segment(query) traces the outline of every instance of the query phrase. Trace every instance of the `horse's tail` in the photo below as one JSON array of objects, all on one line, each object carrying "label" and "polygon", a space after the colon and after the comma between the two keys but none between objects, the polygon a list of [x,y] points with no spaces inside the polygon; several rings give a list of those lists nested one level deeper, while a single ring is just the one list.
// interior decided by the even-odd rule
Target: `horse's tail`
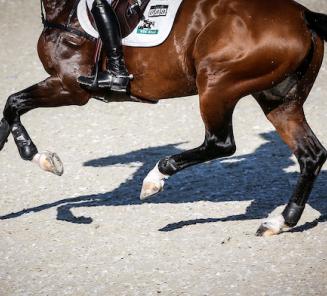
[{"label": "horse's tail", "polygon": [[313,12],[309,10],[306,10],[305,13],[305,18],[308,23],[310,29],[317,33],[318,35],[326,41],[327,41],[327,15],[325,14]]}]

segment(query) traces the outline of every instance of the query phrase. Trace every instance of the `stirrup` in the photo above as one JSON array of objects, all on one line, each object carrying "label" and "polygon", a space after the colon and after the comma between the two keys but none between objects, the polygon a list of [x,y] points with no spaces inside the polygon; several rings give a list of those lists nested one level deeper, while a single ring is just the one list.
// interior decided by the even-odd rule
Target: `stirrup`
[{"label": "stirrup", "polygon": [[133,75],[129,74],[128,76],[122,75],[116,75],[110,71],[105,71],[107,72],[101,72],[97,74],[99,75],[87,76],[82,76],[78,77],[77,81],[82,85],[87,87],[88,89],[93,90],[106,89],[117,92],[127,92],[130,82],[133,78]]}]

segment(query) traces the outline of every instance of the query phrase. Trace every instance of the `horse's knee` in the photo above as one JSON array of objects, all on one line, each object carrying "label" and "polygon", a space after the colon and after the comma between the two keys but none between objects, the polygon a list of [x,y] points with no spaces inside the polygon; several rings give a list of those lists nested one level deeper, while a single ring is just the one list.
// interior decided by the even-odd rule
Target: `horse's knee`
[{"label": "horse's knee", "polygon": [[5,119],[7,120],[10,125],[11,125],[19,113],[19,110],[21,110],[23,106],[23,100],[21,94],[17,93],[19,94],[13,94],[8,97],[4,110],[3,114]]},{"label": "horse's knee", "polygon": [[3,114],[5,119],[9,122],[12,122],[14,118],[15,114],[15,107],[17,104],[17,97],[14,95],[10,95],[7,100],[4,110]]}]

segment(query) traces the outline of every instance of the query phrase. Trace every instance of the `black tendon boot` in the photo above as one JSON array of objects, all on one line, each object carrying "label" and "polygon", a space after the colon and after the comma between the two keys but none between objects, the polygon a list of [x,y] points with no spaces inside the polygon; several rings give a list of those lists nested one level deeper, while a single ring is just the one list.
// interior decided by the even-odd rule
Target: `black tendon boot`
[{"label": "black tendon boot", "polygon": [[126,92],[129,82],[132,77],[128,72],[126,68],[123,56],[120,26],[116,14],[106,0],[95,0],[91,11],[93,15],[101,40],[102,40],[104,49],[109,61],[107,67],[109,68],[103,72],[99,72],[97,76],[96,75],[85,77],[87,76],[81,76],[78,78],[78,82],[83,85],[90,87],[93,89],[102,88],[108,88],[109,90],[121,92]]}]

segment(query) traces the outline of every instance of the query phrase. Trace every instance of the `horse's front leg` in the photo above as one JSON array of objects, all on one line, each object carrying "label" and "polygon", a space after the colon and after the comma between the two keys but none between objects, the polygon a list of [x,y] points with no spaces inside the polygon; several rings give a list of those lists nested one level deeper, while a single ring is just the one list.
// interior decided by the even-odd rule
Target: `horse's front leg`
[{"label": "horse's front leg", "polygon": [[210,130],[206,130],[206,136],[203,144],[197,148],[175,155],[167,157],[159,161],[155,167],[150,171],[144,180],[141,192],[140,199],[143,200],[147,199],[153,195],[163,190],[164,180],[184,169],[188,167],[218,158],[230,156],[234,154],[236,149],[232,128],[231,118],[226,124],[229,123],[223,131],[223,133],[214,133]]},{"label": "horse's front leg", "polygon": [[61,161],[57,154],[49,151],[39,152],[36,146],[31,139],[22,123],[20,119],[21,115],[33,109],[41,107],[56,107],[68,105],[83,105],[88,101],[89,97],[87,94],[77,88],[72,90],[64,87],[64,86],[60,78],[55,77],[51,77],[46,80],[32,86],[18,93],[11,95],[8,99],[3,114],[3,118],[0,124],[0,149],[2,149],[11,131],[20,155],[23,160],[31,161],[39,165],[41,169],[55,174],[59,176],[63,174],[63,166]]},{"label": "horse's front leg", "polygon": [[218,158],[230,156],[234,154],[236,150],[232,125],[232,114],[239,97],[234,94],[230,94],[224,91],[224,83],[221,88],[219,85],[209,91],[200,91],[200,106],[202,118],[206,128],[205,139],[202,145],[197,148],[175,155],[167,157],[159,161],[155,167],[146,177],[143,182],[140,198],[144,200],[157,193],[163,189],[165,179],[190,166],[212,160]]}]

